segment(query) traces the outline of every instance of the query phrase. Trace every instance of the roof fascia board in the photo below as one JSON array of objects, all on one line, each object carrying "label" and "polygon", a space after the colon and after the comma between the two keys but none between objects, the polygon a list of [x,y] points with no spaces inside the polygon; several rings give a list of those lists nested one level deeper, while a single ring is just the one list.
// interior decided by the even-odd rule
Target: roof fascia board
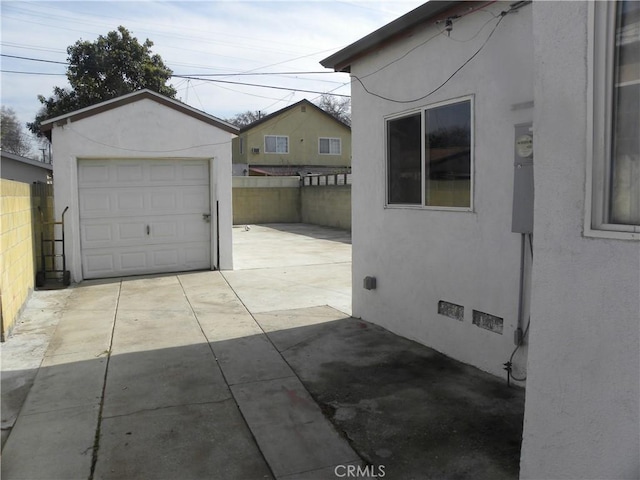
[{"label": "roof fascia board", "polygon": [[190,116],[204,122],[217,127],[229,133],[238,134],[238,128],[226,122],[187,105],[183,103],[159,94],[147,89],[134,92],[112,99],[44,121],[41,124],[41,131],[46,132],[52,130],[54,126],[83,119],[115,108],[144,99],[150,99],[168,107]]},{"label": "roof fascia board", "polygon": [[431,0],[366,36],[319,62],[326,68],[331,68],[336,71],[349,72],[351,64],[354,60],[363,56],[382,45],[390,43],[415,28],[458,6],[468,3],[472,4],[476,2]]}]

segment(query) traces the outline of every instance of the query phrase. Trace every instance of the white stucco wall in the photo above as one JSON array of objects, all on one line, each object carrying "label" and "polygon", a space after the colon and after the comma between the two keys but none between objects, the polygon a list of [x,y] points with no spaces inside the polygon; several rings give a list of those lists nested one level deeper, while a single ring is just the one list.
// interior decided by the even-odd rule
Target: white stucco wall
[{"label": "white stucco wall", "polygon": [[[502,367],[514,349],[513,333],[517,326],[521,235],[511,232],[514,163],[513,142],[515,125],[533,121],[533,108],[513,108],[533,100],[531,6],[526,6],[517,13],[506,16],[482,51],[439,91],[425,99],[406,104],[383,100],[366,93],[358,81],[352,80],[353,159],[352,216],[353,250],[353,315],[373,322],[481,369],[506,378]],[[385,117],[468,95],[474,95],[475,129],[474,207],[472,212],[403,208],[385,208]],[[445,35],[437,36],[389,67],[362,79],[368,89],[383,96],[401,100],[421,97],[442,83],[480,47],[496,22],[485,12],[475,12],[456,21],[450,39]],[[362,77],[395,60],[436,34],[442,25],[422,26],[402,41],[397,41],[352,63],[352,74]],[[504,318],[503,334],[487,331],[472,324],[472,309]],[[437,314],[439,299],[465,306],[464,322]],[[515,364],[519,375],[526,368],[526,347],[517,353]],[[377,277],[377,289],[369,291],[362,288],[365,275]],[[485,9],[496,14],[509,8],[509,2],[500,2]]]},{"label": "white stucco wall", "polygon": [[589,82],[587,64],[591,59],[587,46],[588,34],[592,29],[589,19],[590,2],[536,2],[533,8],[535,83],[534,141],[536,146],[535,257],[533,276],[530,342],[524,430],[521,461],[521,478],[629,479],[640,477],[639,333],[640,329],[640,241],[584,237],[582,232],[585,213],[585,189],[588,151],[587,146],[593,135],[589,130],[587,102]]},{"label": "white stucco wall", "polygon": [[55,180],[54,190],[56,218],[60,218],[62,211],[67,206],[71,207],[66,216],[67,263],[73,281],[82,281],[80,247],[77,166],[78,158],[191,158],[210,159],[212,178],[212,214],[215,209],[215,199],[219,202],[220,269],[232,269],[232,236],[231,140],[234,135],[202,121],[149,99],[143,99],[61,126],[55,126],[52,132],[54,176]]}]

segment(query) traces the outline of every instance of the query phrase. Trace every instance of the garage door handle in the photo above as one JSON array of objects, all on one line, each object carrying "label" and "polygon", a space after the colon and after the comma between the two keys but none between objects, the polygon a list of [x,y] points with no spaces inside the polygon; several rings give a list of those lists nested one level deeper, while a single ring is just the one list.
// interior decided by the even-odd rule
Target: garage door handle
[{"label": "garage door handle", "polygon": [[211,214],[209,214],[203,213],[202,216],[203,216],[203,220],[207,222],[210,222]]},{"label": "garage door handle", "polygon": [[150,227],[148,224],[146,227],[146,234],[149,235],[150,235]]}]

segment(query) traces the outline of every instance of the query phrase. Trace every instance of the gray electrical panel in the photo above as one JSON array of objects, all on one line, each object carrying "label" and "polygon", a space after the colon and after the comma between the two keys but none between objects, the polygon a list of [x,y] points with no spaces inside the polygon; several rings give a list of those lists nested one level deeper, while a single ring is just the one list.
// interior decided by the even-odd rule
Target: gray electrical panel
[{"label": "gray electrical panel", "polygon": [[533,140],[532,123],[515,125],[514,146],[514,178],[513,199],[512,222],[512,232],[529,234],[527,233],[533,233],[533,214],[534,192],[533,163]]}]

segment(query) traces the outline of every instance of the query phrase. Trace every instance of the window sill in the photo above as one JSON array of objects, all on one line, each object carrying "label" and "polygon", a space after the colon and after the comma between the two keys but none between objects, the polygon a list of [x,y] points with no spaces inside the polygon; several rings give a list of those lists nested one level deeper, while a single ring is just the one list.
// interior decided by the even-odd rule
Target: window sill
[{"label": "window sill", "polygon": [[386,209],[393,210],[413,210],[434,211],[457,212],[461,212],[474,213],[473,208],[469,207],[453,207],[435,206],[413,205],[391,204],[387,204],[383,207]]},{"label": "window sill", "polygon": [[616,227],[611,225],[612,229],[607,229],[605,228],[610,225],[603,225],[602,229],[595,229],[591,227],[586,227],[583,233],[584,237],[593,238],[636,241],[640,239],[640,226],[625,226],[629,229],[628,231],[612,230]]}]

